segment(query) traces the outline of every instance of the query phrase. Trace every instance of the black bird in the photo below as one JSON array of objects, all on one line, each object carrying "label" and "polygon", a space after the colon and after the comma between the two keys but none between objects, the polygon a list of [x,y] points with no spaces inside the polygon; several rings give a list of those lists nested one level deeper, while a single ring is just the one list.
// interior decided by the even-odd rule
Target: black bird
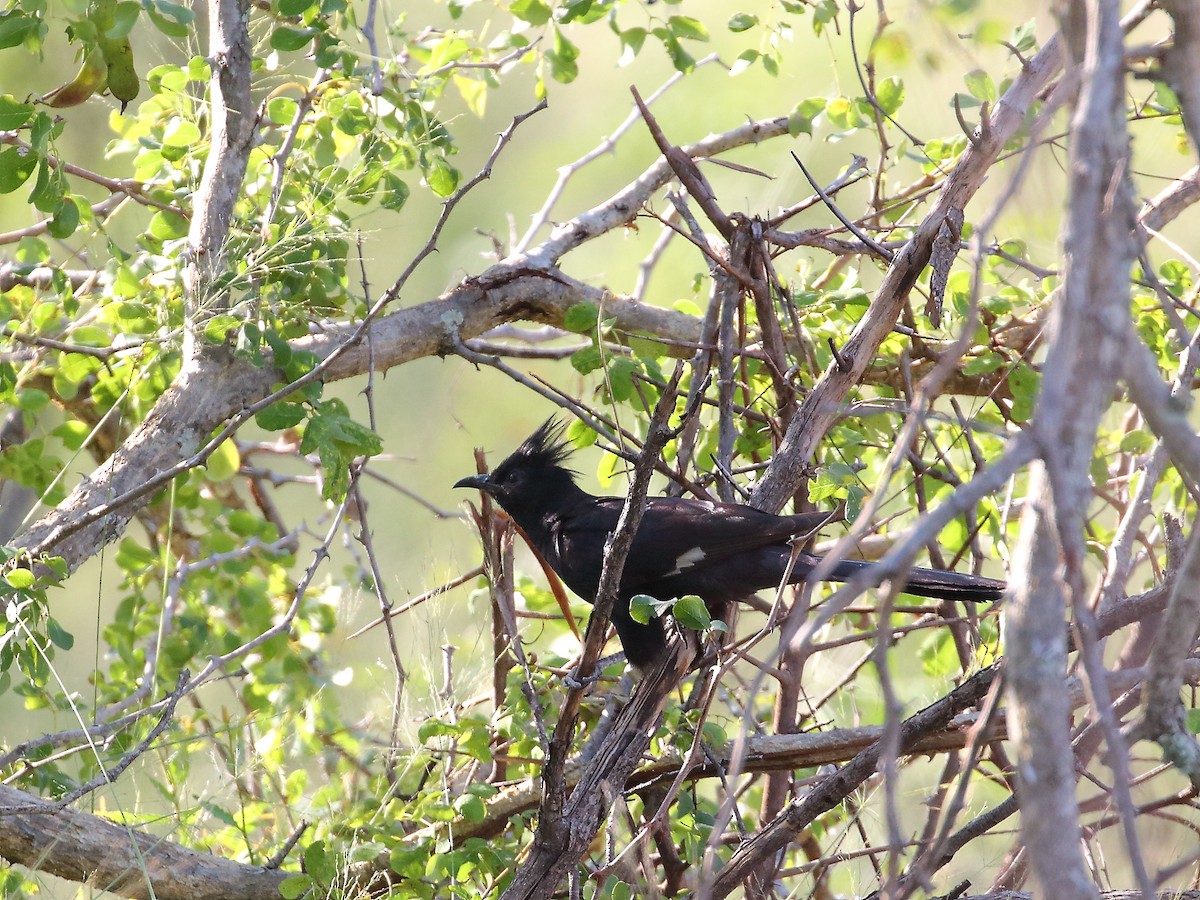
[{"label": "black bird", "polygon": [[[662,621],[654,617],[645,626],[630,618],[630,599],[641,593],[664,601],[693,594],[702,598],[714,618],[725,618],[729,604],[759,591],[779,586],[792,551],[789,539],[821,527],[831,516],[818,512],[779,517],[748,506],[670,497],[650,497],[626,561],[612,618],[629,663],[642,670],[659,661],[666,645]],[[583,599],[592,603],[598,588],[606,539],[616,526],[625,498],[594,496],[582,490],[564,464],[571,449],[561,438],[562,426],[550,418],[490,474],[461,478],[454,487],[472,487],[491,495],[511,517],[567,586]],[[937,569],[913,568],[907,575],[904,591],[921,597],[978,602],[998,600],[1007,586],[1002,581]],[[790,583],[803,583],[820,561],[820,557],[800,553],[791,572]],[[846,580],[872,563],[848,560],[839,562],[827,578],[836,581]]]}]

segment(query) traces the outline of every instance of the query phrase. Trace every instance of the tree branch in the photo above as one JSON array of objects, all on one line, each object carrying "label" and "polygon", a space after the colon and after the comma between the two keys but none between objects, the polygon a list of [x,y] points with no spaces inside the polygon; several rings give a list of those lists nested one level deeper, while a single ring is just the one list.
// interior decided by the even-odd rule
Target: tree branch
[{"label": "tree branch", "polygon": [[159,900],[226,900],[232,896],[246,900],[279,900],[278,885],[292,873],[251,866],[189,849],[140,830],[85,813],[68,810],[56,810],[54,804],[14,788],[0,785],[0,805],[8,807],[44,807],[48,812],[0,817],[0,857],[10,862],[136,900],[153,897]]}]

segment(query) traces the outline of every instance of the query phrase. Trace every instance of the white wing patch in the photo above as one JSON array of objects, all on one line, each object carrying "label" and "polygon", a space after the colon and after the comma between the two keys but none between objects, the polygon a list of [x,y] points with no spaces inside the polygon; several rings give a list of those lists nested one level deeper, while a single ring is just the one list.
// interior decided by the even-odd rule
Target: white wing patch
[{"label": "white wing patch", "polygon": [[675,568],[665,574],[668,576],[681,574],[683,570],[690,568],[694,566],[705,559],[705,553],[703,549],[699,547],[693,547],[682,554],[675,560]]}]

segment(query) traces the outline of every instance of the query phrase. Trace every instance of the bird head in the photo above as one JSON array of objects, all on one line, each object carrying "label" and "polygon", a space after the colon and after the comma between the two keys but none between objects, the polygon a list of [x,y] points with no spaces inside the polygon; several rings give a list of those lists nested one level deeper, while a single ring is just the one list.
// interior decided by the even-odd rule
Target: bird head
[{"label": "bird head", "polygon": [[500,506],[524,527],[531,520],[556,510],[582,493],[574,481],[574,473],[563,465],[571,451],[570,445],[562,439],[563,425],[552,418],[546,421],[509,456],[490,473],[463,478],[454,484],[454,488],[475,488],[493,497]]}]

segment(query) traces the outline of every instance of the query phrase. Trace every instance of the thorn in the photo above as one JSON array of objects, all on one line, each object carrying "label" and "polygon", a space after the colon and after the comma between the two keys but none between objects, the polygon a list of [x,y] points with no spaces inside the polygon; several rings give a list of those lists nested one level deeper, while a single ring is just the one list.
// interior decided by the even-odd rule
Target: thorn
[{"label": "thorn", "polygon": [[[972,145],[977,147],[981,141],[983,129],[982,120],[979,129],[972,128],[966,120],[963,114],[958,94],[955,93],[953,100],[955,115],[961,130],[962,130]],[[986,110],[986,101],[983,107]]]},{"label": "thorn", "polygon": [[833,355],[839,370],[844,373],[849,373],[852,368],[848,360],[844,357],[835,344],[832,338],[827,338],[827,343],[830,350]]}]

